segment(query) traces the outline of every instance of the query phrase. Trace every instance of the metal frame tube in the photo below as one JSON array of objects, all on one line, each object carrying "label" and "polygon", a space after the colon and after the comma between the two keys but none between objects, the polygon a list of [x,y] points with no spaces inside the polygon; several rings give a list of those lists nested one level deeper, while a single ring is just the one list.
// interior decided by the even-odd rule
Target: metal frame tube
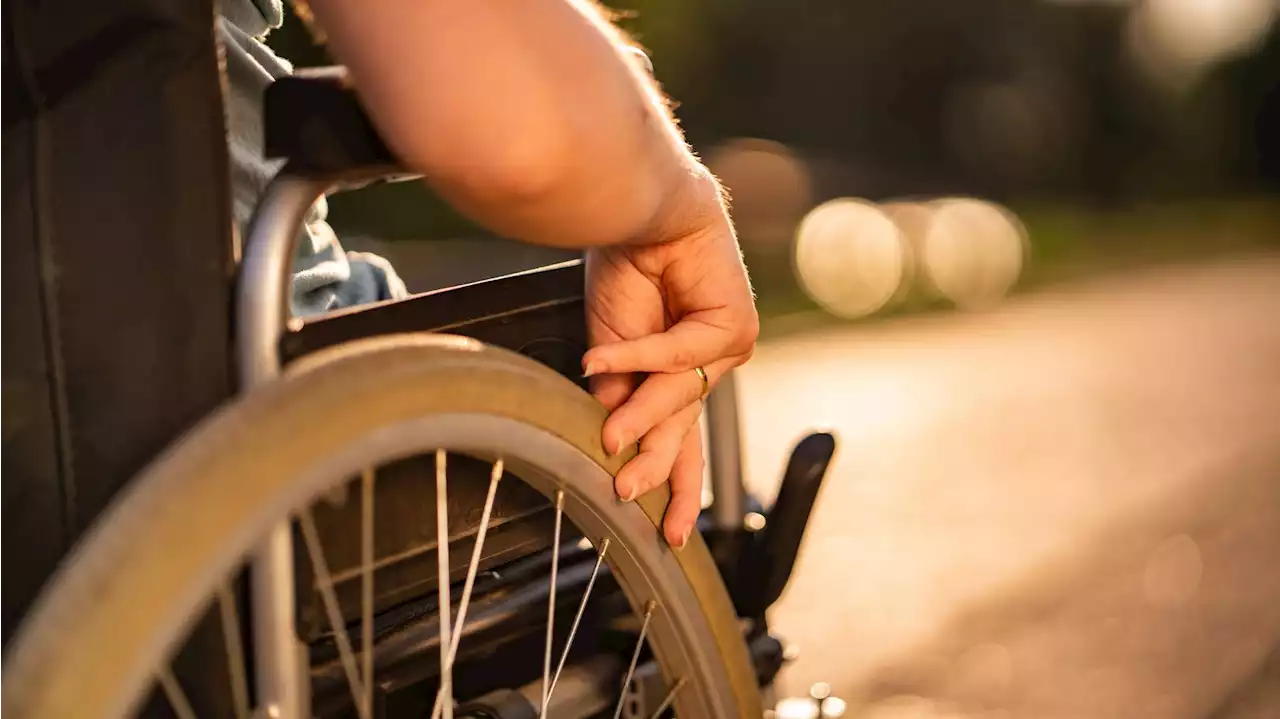
[{"label": "metal frame tube", "polygon": [[735,531],[741,529],[745,513],[745,491],[742,480],[741,435],[735,373],[731,371],[723,376],[706,400],[706,416],[708,440],[708,453],[713,497],[711,509],[716,528],[725,531]]},{"label": "metal frame tube", "polygon": [[[281,174],[270,182],[250,224],[239,275],[236,304],[237,359],[241,392],[247,392],[275,378],[280,373],[279,342],[285,331],[289,315],[290,275],[300,233],[309,209],[330,188],[327,182]],[[290,524],[287,520],[273,528],[253,556],[251,572],[253,649],[255,653],[256,704],[266,716],[276,719],[304,719],[309,713],[308,669],[305,652],[296,634],[293,549]]]},{"label": "metal frame tube", "polygon": [[307,214],[313,205],[330,187],[328,182],[280,174],[269,183],[250,224],[240,269],[236,311],[237,355],[242,393],[248,391],[276,377],[280,372],[279,342],[286,329],[289,312],[290,274],[299,236]]}]

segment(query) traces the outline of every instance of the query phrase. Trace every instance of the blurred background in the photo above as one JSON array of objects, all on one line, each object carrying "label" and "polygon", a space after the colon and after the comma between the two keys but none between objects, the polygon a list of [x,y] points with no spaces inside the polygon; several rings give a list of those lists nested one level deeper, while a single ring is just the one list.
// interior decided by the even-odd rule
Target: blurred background
[{"label": "blurred background", "polygon": [[[1280,4],[1274,0],[622,0],[610,4],[647,51],[694,147],[728,186],[762,312],[762,348],[741,374],[749,485],[768,502],[791,444],[811,427],[833,427],[843,444],[811,526],[798,573],[770,619],[798,651],[779,684],[783,693],[805,694],[813,682],[827,682],[851,715],[867,717],[1206,717],[1238,719],[1280,716]],[[414,182],[336,197],[330,217],[348,247],[387,255],[416,292],[545,264],[564,255],[486,236]],[[271,42],[300,66],[328,62],[292,17]]]}]

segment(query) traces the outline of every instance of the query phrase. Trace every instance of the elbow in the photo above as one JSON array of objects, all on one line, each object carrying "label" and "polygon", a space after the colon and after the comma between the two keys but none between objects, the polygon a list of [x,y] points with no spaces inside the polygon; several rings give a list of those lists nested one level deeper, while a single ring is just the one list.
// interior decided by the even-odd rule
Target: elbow
[{"label": "elbow", "polygon": [[635,166],[615,158],[617,148],[605,147],[593,152],[589,147],[607,145],[580,138],[563,129],[514,133],[501,140],[472,143],[456,143],[446,148],[419,149],[405,159],[424,176],[431,187],[460,210],[498,234],[539,245],[580,248],[633,241],[651,219],[663,188],[656,183],[643,181],[644,172],[622,173],[613,168]]},{"label": "elbow", "polygon": [[504,207],[511,210],[543,201],[564,186],[573,173],[571,145],[562,129],[550,127],[525,127],[489,132],[477,127],[460,132],[416,133],[427,136],[400,149],[402,160],[414,170],[423,174],[429,183],[444,195],[465,205],[479,208]]},{"label": "elbow", "polygon": [[568,104],[529,100],[511,105],[524,111],[419,114],[415,121],[387,133],[404,162],[423,175],[430,186],[463,213],[499,234],[540,245],[583,247],[632,241],[645,229],[665,196],[666,182],[652,151],[653,133],[626,126],[626,122],[640,113],[629,113],[625,119],[572,110]]}]

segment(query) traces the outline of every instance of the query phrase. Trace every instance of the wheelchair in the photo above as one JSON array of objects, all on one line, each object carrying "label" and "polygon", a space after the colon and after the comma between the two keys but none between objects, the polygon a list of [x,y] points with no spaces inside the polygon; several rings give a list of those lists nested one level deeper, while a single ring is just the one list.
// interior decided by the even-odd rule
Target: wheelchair
[{"label": "wheelchair", "polygon": [[[6,123],[5,155],[31,158],[25,176],[5,163],[6,211],[15,179],[33,208],[29,226],[5,225],[6,272],[29,271],[5,299],[5,330],[41,329],[46,338],[25,350],[42,356],[13,369],[6,351],[6,405],[13,378],[44,377],[43,391],[22,398],[19,431],[6,430],[5,561],[20,588],[45,585],[28,607],[6,597],[3,708],[9,719],[32,717],[488,717],[762,717],[787,653],[765,620],[786,584],[836,441],[820,431],[797,443],[773,507],[766,511],[742,489],[734,380],[728,375],[706,401],[712,500],[688,546],[673,551],[658,530],[670,494],[664,486],[627,504],[614,497],[612,476],[631,455],[607,456],[599,442],[605,412],[585,390],[578,365],[585,344],[582,262],[573,261],[301,322],[287,319],[290,264],[305,213],[320,196],[376,183],[411,179],[377,135],[339,69],[278,80],[264,99],[266,154],[286,162],[264,194],[240,252],[230,222],[216,51],[206,3],[135,3],[187,35],[188,47],[142,45],[151,64],[143,78],[91,76],[138,105],[132,111],[57,104],[29,83],[32,122]],[[176,275],[131,268],[111,250],[61,241],[56,223],[115,194],[154,261],[179,260]],[[119,183],[200,183],[179,208],[148,207],[144,197],[103,177],[96,188],[58,174],[59,163],[102,161],[120,160]],[[85,130],[84,114],[97,108],[104,133],[127,117],[134,126],[88,158],[69,159],[66,151],[103,134]],[[95,266],[136,281],[119,303],[71,285],[94,280]],[[38,10],[6,8],[5,25],[56,46],[38,31]],[[176,211],[207,224],[187,248],[173,235]],[[6,66],[30,66],[33,55],[6,38]],[[55,571],[37,555],[75,541]],[[64,275],[28,270],[47,266],[52,249],[61,251]],[[105,24],[109,11],[93,7],[80,22]],[[115,331],[103,322],[121,310],[133,311]],[[160,159],[142,149],[162,131]]]}]

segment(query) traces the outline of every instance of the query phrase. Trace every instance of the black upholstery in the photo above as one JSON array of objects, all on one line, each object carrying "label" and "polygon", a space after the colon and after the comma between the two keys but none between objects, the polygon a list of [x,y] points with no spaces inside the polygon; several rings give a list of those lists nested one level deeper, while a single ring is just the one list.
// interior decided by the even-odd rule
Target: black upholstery
[{"label": "black upholstery", "polygon": [[99,2],[4,0],[3,262],[3,625],[6,640],[54,564],[127,480],[176,436],[231,394],[229,303],[233,255],[227,156],[211,0],[103,0]]},{"label": "black upholstery", "polygon": [[[4,56],[3,181],[3,630],[6,643],[58,561],[130,478],[176,437],[232,394],[230,303],[234,257],[228,162],[211,0],[101,0],[97,2],[5,0],[3,7]],[[230,716],[224,660],[217,621],[208,615],[196,627],[174,668],[202,716]],[[141,716],[166,716],[169,709],[154,698]]]}]

